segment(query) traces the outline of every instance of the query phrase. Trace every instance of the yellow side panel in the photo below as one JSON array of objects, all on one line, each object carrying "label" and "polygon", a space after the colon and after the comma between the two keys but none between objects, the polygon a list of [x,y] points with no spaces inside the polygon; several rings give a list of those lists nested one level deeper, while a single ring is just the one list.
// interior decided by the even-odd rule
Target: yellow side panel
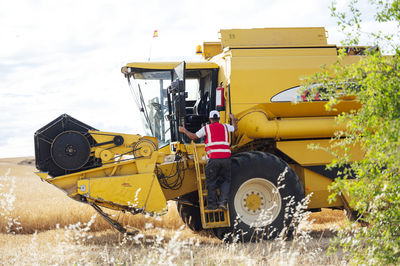
[{"label": "yellow side panel", "polygon": [[318,144],[323,147],[328,147],[330,140],[326,139],[327,140],[313,140],[291,141],[280,141],[276,142],[276,147],[281,151],[297,162],[301,165],[309,166],[312,165],[324,165],[328,164],[332,161],[334,157],[326,151],[322,150],[313,150],[308,148],[309,145],[314,144]]},{"label": "yellow side panel", "polygon": [[[195,191],[197,191],[196,174],[196,172],[194,168],[189,168],[190,169],[185,169],[184,173],[181,173],[183,177],[183,179],[181,185],[178,189],[172,189],[162,188],[165,198],[168,200],[174,199],[185,194]],[[176,165],[174,165],[170,167],[165,167],[161,166],[160,169],[162,169],[164,173],[174,173],[176,170]],[[166,178],[166,182],[174,184],[177,181],[179,177],[177,176],[172,176],[174,177]],[[193,163],[191,161],[190,164],[192,164]],[[195,166],[191,165],[191,167]]]},{"label": "yellow side panel", "polygon": [[[298,49],[298,56],[272,56],[258,57],[256,53],[254,55],[246,57],[233,57],[231,61],[231,99],[234,113],[242,111],[247,106],[266,103],[270,102],[271,97],[280,92],[300,85],[300,78],[321,71],[320,67],[325,64],[328,65],[332,64],[337,60],[337,56],[306,56],[302,55],[302,49]],[[255,93],[249,93],[250,90]]]},{"label": "yellow side panel", "polygon": [[78,181],[78,193],[83,195],[90,199],[97,200],[103,202],[111,202],[119,205],[137,208],[142,208],[147,212],[152,213],[150,212],[163,213],[166,209],[166,200],[156,177],[153,173],[149,174],[141,174],[112,177],[97,178]]},{"label": "yellow side panel", "polygon": [[260,49],[262,48],[256,49],[232,49],[231,52],[233,57],[270,57],[283,56],[287,57],[302,56],[333,56],[337,57],[337,51],[336,46],[328,46],[320,48],[317,47],[304,49],[304,48],[277,49],[266,49],[268,48]]},{"label": "yellow side panel", "polygon": [[281,46],[310,45],[317,45],[322,46],[327,45],[327,41],[324,27],[315,27],[313,28],[266,28],[244,29],[240,29],[220,30],[221,37],[221,41],[223,48],[227,47],[248,46]]},{"label": "yellow side panel", "polygon": [[[319,145],[324,148],[330,147],[330,139],[324,139],[322,140],[313,140],[291,141],[280,141],[276,142],[277,148],[281,151],[300,164],[305,166],[320,165],[325,165],[331,163],[334,157],[326,151],[319,149],[313,150],[307,147],[311,144]],[[362,159],[362,153],[359,145],[355,145],[351,150],[352,160],[358,160]]]},{"label": "yellow side panel", "polygon": [[[321,55],[322,50],[318,48],[315,54],[311,54],[310,49],[296,48],[298,49],[276,49],[273,55],[261,49],[248,49],[245,53],[240,50],[232,50],[232,58],[226,58],[228,66],[226,68],[227,74],[230,78],[230,87],[232,111],[236,114],[254,106],[258,104],[270,103],[271,97],[282,91],[301,85],[301,78],[321,71],[321,66],[326,65],[328,66],[336,62],[338,58],[334,53],[336,49],[332,48],[324,48],[329,55]],[[288,103],[273,105],[274,113],[286,113],[284,109],[291,108],[295,109],[300,107],[288,106]],[[356,56],[350,57],[344,59],[343,64],[348,64],[357,62],[360,58]],[[319,103],[316,107],[321,110],[323,107],[324,103]],[[302,114],[297,115],[292,111],[292,116],[301,116]],[[323,109],[323,114],[327,113]],[[255,93],[249,93],[250,90]],[[354,109],[358,108],[355,105]]]},{"label": "yellow side panel", "polygon": [[203,57],[206,59],[212,58],[212,57],[221,53],[222,53],[222,47],[220,42],[204,42],[203,45]]},{"label": "yellow side panel", "polygon": [[328,198],[331,193],[328,189],[332,182],[332,179],[323,176],[307,169],[304,169],[305,191],[306,196],[312,193],[311,201],[308,207],[310,209],[314,208],[335,207],[339,207],[343,206],[343,202],[338,198],[335,202],[329,203]]}]

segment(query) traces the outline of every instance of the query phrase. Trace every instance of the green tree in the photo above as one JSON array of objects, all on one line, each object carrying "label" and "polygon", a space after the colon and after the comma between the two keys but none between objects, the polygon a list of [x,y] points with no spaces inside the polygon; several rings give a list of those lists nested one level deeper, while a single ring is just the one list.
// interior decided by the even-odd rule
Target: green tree
[{"label": "green tree", "polygon": [[[381,49],[375,48],[364,50],[365,54],[357,64],[349,65],[344,65],[341,60],[332,66],[324,68],[321,72],[306,80],[306,88],[311,84],[319,83],[325,89],[321,96],[329,100],[326,108],[332,108],[343,99],[343,95],[354,95],[363,106],[356,112],[339,114],[338,120],[347,122],[347,131],[339,133],[332,144],[343,148],[348,152],[343,156],[337,156],[330,166],[346,167],[341,177],[335,181],[332,187],[334,192],[333,197],[341,193],[347,193],[351,199],[350,205],[362,218],[368,226],[351,226],[352,230],[342,231],[337,240],[352,263],[373,264],[400,264],[400,49],[398,41],[400,34],[400,0],[374,1],[369,1],[369,12],[374,11],[374,20],[381,24],[390,23],[395,23],[398,31],[391,34],[379,32],[366,32],[363,28],[363,15],[359,7],[362,3],[365,8],[366,0],[361,3],[357,0],[349,0],[348,10],[338,10],[336,2],[331,5],[332,15],[336,18],[340,27],[347,37],[342,45],[357,45],[366,35],[377,44],[390,52],[390,56],[384,56]],[[348,150],[354,144],[360,144],[365,156],[360,161],[352,162]],[[339,58],[344,57],[347,52],[343,49]]]}]

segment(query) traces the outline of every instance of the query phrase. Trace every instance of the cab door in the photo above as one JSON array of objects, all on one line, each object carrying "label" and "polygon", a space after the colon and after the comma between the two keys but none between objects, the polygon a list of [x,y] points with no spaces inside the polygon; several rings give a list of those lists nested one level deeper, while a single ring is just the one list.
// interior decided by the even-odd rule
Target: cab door
[{"label": "cab door", "polygon": [[179,132],[178,127],[180,126],[184,126],[184,120],[186,115],[185,106],[185,74],[186,64],[184,61],[179,64],[173,69],[173,80],[167,91],[168,95],[168,103],[171,111],[170,114],[170,121],[171,137],[172,141],[179,141],[183,142],[183,134]]}]

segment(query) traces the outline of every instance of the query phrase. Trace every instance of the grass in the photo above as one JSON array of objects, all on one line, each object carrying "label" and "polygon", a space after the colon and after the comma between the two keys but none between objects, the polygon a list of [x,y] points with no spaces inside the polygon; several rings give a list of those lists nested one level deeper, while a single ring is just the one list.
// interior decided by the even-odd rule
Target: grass
[{"label": "grass", "polygon": [[200,238],[196,235],[185,235],[185,229],[171,231],[159,229],[155,231],[146,231],[138,237],[124,237],[109,230],[89,234],[85,237],[77,238],[65,237],[69,236],[83,233],[63,229],[47,231],[31,235],[10,235],[5,239],[0,237],[0,244],[2,248],[0,252],[0,259],[3,263],[8,262],[14,262],[19,265],[30,264],[119,264],[127,263],[138,265],[163,264],[216,265],[271,265],[282,264],[293,265],[302,264],[307,265],[311,264],[336,265],[343,263],[337,255],[324,255],[329,243],[328,239],[309,241],[305,247],[302,241],[275,241],[241,244],[226,244],[206,238]]},{"label": "grass", "polygon": [[[42,181],[33,173],[35,170],[33,166],[27,165],[9,164],[0,164],[0,176],[4,178],[7,171],[11,170],[5,185],[9,186],[12,180],[15,182],[14,194],[18,197],[14,205],[14,209],[12,213],[12,217],[18,217],[23,227],[18,233],[26,233],[31,234],[37,231],[43,231],[55,229],[57,224],[62,228],[70,224],[74,224],[80,221],[88,221],[96,212],[93,208],[88,205],[80,203],[69,198],[62,191],[51,185]],[[177,229],[183,224],[180,220],[179,216],[173,203],[170,203],[170,211],[160,219],[155,219],[141,215],[122,214],[121,212],[107,212],[114,214],[122,224],[140,229],[144,229],[146,225],[151,222],[157,227],[162,227],[168,229]],[[91,231],[102,231],[112,228],[99,215],[91,227]],[[5,232],[5,222],[4,219],[0,221],[0,232]],[[10,189],[7,186],[6,190]]]},{"label": "grass", "polygon": [[[20,158],[0,160],[0,193],[15,195],[11,210],[7,215],[21,225],[15,224],[10,227],[4,216],[0,218],[0,263],[5,264],[104,264],[132,264],[136,265],[159,264],[175,264],[206,265],[219,264],[226,265],[239,264],[243,265],[298,264],[319,264],[334,265],[343,264],[340,254],[325,255],[332,233],[327,229],[341,226],[346,222],[345,217],[342,211],[324,210],[320,213],[311,214],[309,220],[315,220],[309,227],[308,237],[299,237],[289,241],[280,240],[242,244],[225,244],[213,237],[209,231],[195,233],[184,227],[173,203],[169,203],[169,213],[156,219],[141,215],[121,214],[115,217],[124,225],[140,229],[140,234],[133,236],[124,236],[116,232],[100,216],[93,217],[96,213],[91,207],[70,199],[61,191],[39,179],[33,172],[35,167],[26,163],[19,166]],[[11,233],[7,233],[7,227],[11,229]]]}]

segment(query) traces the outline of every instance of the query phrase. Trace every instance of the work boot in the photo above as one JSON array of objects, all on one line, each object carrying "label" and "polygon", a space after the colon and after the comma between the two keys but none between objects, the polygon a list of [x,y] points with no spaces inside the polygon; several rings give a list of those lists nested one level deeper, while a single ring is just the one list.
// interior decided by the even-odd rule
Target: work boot
[{"label": "work boot", "polygon": [[218,208],[223,210],[227,210],[227,204],[225,203],[219,203],[218,206]]}]

